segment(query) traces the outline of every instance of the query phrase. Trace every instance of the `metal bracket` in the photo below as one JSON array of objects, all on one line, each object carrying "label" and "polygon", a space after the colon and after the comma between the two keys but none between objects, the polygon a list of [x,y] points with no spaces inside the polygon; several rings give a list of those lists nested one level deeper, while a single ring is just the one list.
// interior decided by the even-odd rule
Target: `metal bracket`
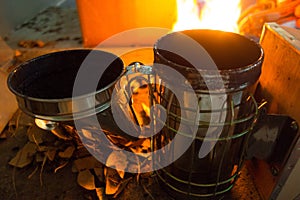
[{"label": "metal bracket", "polygon": [[264,108],[260,110],[260,114],[257,121],[256,125],[254,127],[253,132],[249,140],[247,151],[247,159],[252,159],[253,157],[258,159],[263,160],[270,164],[270,169],[273,175],[274,176],[278,175],[279,171],[283,168],[292,148],[299,137],[298,124],[295,120],[288,116],[283,115],[267,114]]}]

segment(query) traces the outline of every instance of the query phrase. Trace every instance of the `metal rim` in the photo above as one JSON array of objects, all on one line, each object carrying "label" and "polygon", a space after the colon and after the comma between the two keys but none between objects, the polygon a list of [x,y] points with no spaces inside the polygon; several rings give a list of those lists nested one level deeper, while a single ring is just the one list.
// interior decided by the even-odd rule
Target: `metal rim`
[{"label": "metal rim", "polygon": [[[110,106],[109,100],[110,98],[110,92],[107,91],[113,89],[115,84],[122,75],[126,72],[123,61],[115,55],[106,51],[89,49],[68,49],[70,50],[58,51],[42,55],[27,61],[21,64],[9,74],[7,81],[8,89],[16,96],[20,109],[28,115],[41,119],[57,121],[66,121],[89,116],[93,114],[98,113],[106,109]],[[82,58],[76,60],[84,59],[92,51],[96,51],[97,55],[109,56],[118,63],[118,68],[116,74],[115,72],[116,79],[108,80],[108,82],[105,86],[100,88],[93,92],[83,93],[82,95],[58,98],[41,98],[28,95],[18,90],[18,86],[15,81],[17,72],[26,74],[26,70],[40,62],[42,64],[46,62],[47,58],[51,58],[52,62],[58,57],[68,56],[69,60],[76,55],[80,55]],[[88,105],[89,99],[97,98],[98,97],[102,99],[96,102],[95,106]],[[80,105],[87,103],[76,110],[72,108],[73,103]],[[76,74],[77,67],[79,70],[81,63],[78,63],[74,69]],[[21,74],[21,78],[20,81],[25,81],[27,77]],[[64,61],[58,61],[58,65],[62,65]],[[40,69],[43,70],[47,69],[47,66]],[[29,72],[35,72],[38,68],[31,71]],[[69,66],[62,69],[67,70]],[[68,92],[73,92],[71,87],[71,91]]]}]

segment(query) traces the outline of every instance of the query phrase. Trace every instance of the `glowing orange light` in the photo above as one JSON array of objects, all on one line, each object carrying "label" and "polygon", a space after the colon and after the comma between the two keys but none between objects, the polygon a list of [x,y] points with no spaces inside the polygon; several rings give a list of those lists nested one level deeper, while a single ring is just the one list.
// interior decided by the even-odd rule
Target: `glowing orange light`
[{"label": "glowing orange light", "polygon": [[240,4],[240,0],[181,0],[177,0],[177,21],[173,27],[173,31],[177,31],[189,29],[210,29],[227,31],[232,32],[238,32],[237,21],[240,15],[241,11]]}]

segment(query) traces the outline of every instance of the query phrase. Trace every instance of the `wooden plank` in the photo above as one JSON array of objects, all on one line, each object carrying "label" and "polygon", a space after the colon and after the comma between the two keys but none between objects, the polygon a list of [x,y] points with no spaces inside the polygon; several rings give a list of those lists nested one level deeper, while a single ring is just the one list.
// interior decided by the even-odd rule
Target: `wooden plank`
[{"label": "wooden plank", "polygon": [[14,95],[8,90],[6,80],[7,82],[7,75],[8,77],[7,69],[10,65],[14,55],[13,54],[13,50],[4,42],[0,36],[0,96],[1,94],[0,101],[0,134],[1,134],[6,125],[16,111],[18,107],[17,108],[17,103]]},{"label": "wooden plank", "polygon": [[7,124],[10,119],[11,119],[13,115],[17,110],[18,108],[15,96],[11,93],[7,87],[6,81],[7,79],[7,75],[9,75],[1,70],[0,71],[0,95],[1,93],[0,102],[0,133],[1,133]]},{"label": "wooden plank", "polygon": [[[287,115],[295,119],[300,125],[300,106],[299,102],[300,96],[300,31],[295,29],[280,26],[275,23],[266,23],[260,42],[264,51],[265,57],[260,78],[261,92],[262,97],[268,101],[267,107],[269,113]],[[300,169],[289,169],[289,172],[285,169],[279,172],[277,176],[272,175],[270,166],[265,161],[259,160],[255,160],[257,161],[248,163],[249,170],[253,174],[258,190],[264,199],[270,199],[271,196],[275,197],[279,193],[286,197],[280,199],[293,199],[287,197],[293,197],[297,194],[300,182],[299,175],[298,180],[291,184],[289,188],[281,187],[289,182],[291,176],[290,171],[295,171]],[[297,146],[295,146],[285,166],[294,166],[298,162],[299,164],[299,156],[297,156]]]},{"label": "wooden plank", "polygon": [[268,106],[269,113],[286,114],[290,116],[300,123],[300,108],[299,104],[300,94],[300,58],[299,41],[294,34],[292,35],[288,33],[278,25],[274,24],[270,24],[265,27],[263,35],[261,39],[261,44],[264,50],[265,56],[264,62],[262,68],[262,72],[260,80],[263,96],[269,101]]}]

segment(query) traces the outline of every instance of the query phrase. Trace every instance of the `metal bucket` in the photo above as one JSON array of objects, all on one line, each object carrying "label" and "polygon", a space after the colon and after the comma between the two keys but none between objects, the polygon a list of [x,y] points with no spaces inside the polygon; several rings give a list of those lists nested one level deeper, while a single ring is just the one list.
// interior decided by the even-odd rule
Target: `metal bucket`
[{"label": "metal bucket", "polygon": [[[187,138],[192,138],[193,134],[189,127],[196,125],[197,129],[194,140],[182,156],[167,167],[157,173],[159,178],[170,194],[177,199],[204,199],[219,198],[233,187],[243,163],[248,139],[257,116],[257,105],[252,95],[255,90],[257,81],[260,75],[263,58],[263,50],[258,44],[242,36],[237,34],[211,30],[190,30],[186,31],[170,33],[157,41],[154,47],[154,64],[153,68],[161,82],[165,82],[166,86],[161,88],[158,97],[158,101],[167,111],[167,119],[166,124],[160,135],[155,138],[155,149],[160,149],[167,146],[177,134]],[[175,70],[185,77],[185,81],[171,81],[175,78],[155,66],[162,64]],[[183,144],[178,142],[172,144],[168,150],[170,153],[155,160],[170,160],[174,159],[171,155],[179,151]],[[168,88],[168,82],[172,82],[180,92],[177,96]],[[197,103],[189,100],[193,93],[197,96]],[[182,98],[184,103],[181,105],[178,97]],[[194,109],[194,105],[198,105],[198,109]],[[184,127],[179,132],[179,126]],[[192,86],[191,90],[187,85]],[[190,116],[195,116],[192,120]]]},{"label": "metal bucket", "polygon": [[[65,140],[74,140],[80,144],[84,144],[86,148],[96,159],[105,164],[108,157],[112,151],[120,148],[120,150],[128,148],[128,144],[139,139],[140,128],[134,119],[136,119],[130,105],[133,88],[131,84],[137,83],[143,76],[150,77],[151,73],[151,67],[141,66],[137,63],[125,68],[121,59],[113,54],[104,51],[84,49],[76,49],[51,53],[35,58],[24,63],[17,67],[8,77],[8,87],[15,95],[17,99],[19,108],[24,112],[35,118],[36,125],[42,129],[49,130],[58,137]],[[127,132],[124,132],[121,125],[124,125]],[[137,156],[133,153],[129,155],[135,158]],[[71,126],[73,131],[69,132]],[[133,134],[125,134],[129,132]]]},{"label": "metal bucket", "polygon": [[[75,49],[73,50],[68,50],[51,53],[35,58],[24,63],[17,67],[8,77],[8,87],[15,95],[17,99],[19,108],[25,113],[38,119],[52,121],[56,122],[73,120],[75,118],[83,118],[95,114],[94,112],[99,113],[110,107],[111,94],[114,87],[115,83],[125,72],[123,63],[121,59],[114,55],[105,51],[84,49]],[[84,62],[87,56],[89,56],[89,67],[97,72],[101,68],[105,69],[103,75],[94,92],[87,81],[87,87],[83,86],[76,96],[72,97],[74,84],[78,71]],[[95,104],[90,103],[96,99]],[[108,67],[105,64],[110,63]]]}]

